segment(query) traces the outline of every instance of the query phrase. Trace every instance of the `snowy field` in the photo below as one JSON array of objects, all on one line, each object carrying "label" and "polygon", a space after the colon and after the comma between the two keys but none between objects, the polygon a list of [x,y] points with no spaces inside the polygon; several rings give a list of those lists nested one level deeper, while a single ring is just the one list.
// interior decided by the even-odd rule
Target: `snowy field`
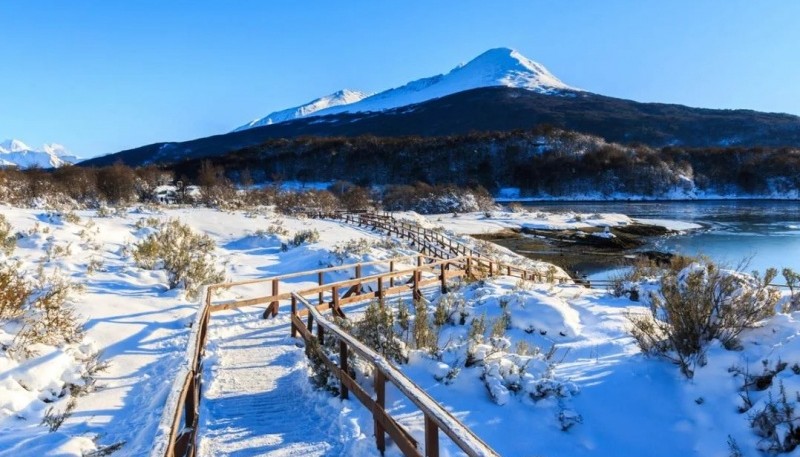
[{"label": "snowy field", "polygon": [[[669,361],[644,356],[629,334],[628,314],[644,312],[642,304],[600,290],[568,285],[531,284],[514,278],[500,277],[463,285],[445,296],[429,296],[431,313],[443,301],[451,312],[439,332],[436,352],[405,348],[408,361],[401,369],[503,456],[639,456],[703,456],[758,455],[772,442],[751,428],[752,418],[785,391],[788,405],[796,406],[800,384],[799,313],[780,313],[741,335],[741,349],[729,351],[714,342],[691,380]],[[142,219],[178,219],[216,242],[215,261],[228,280],[259,278],[351,262],[385,259],[411,253],[407,246],[384,239],[382,235],[334,222],[277,216],[268,210],[251,213],[195,208],[130,210],[101,217],[93,210],[75,212],[76,218],[43,210],[0,207],[18,237],[16,250],[3,262],[20,262],[16,268],[30,278],[57,273],[82,286],[68,300],[85,323],[85,337],[75,343],[38,347],[38,354],[26,358],[5,351],[19,329],[15,322],[0,322],[0,456],[80,456],[119,442],[115,455],[146,455],[152,444],[164,404],[187,342],[188,329],[198,305],[180,288],[169,290],[167,272],[136,267],[131,250],[154,231]],[[212,322],[205,377],[207,384],[201,411],[201,455],[374,455],[371,415],[353,400],[343,401],[313,387],[302,349],[290,338],[287,315],[264,322],[256,309],[215,315]],[[476,233],[508,227],[573,228],[628,224],[631,220],[621,215],[530,214],[494,213],[487,219],[484,214],[431,216],[403,215],[459,234]],[[95,375],[94,388],[76,399],[75,408],[56,432],[41,424],[49,409],[65,410],[70,386],[81,383],[87,356],[98,351],[107,369]],[[390,388],[386,408],[423,443],[422,415]],[[319,240],[290,246],[296,232],[316,229]],[[793,411],[777,433],[784,437],[798,429]],[[474,320],[485,319],[486,327],[477,342],[469,339]],[[288,412],[276,407],[286,395],[303,405]],[[442,455],[458,455],[453,445],[442,436]],[[769,374],[756,390],[750,386],[755,374]],[[363,239],[359,247],[342,248],[348,241]],[[390,445],[386,455],[400,454]]]}]

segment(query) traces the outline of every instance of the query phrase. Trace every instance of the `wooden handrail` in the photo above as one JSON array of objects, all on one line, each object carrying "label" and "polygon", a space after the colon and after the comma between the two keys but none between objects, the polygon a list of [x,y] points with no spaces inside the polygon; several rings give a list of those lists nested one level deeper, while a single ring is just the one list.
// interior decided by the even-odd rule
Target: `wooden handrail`
[{"label": "wooden handrail", "polygon": [[[154,445],[150,455],[156,457],[195,456],[203,355],[211,316],[216,311],[257,304],[270,303],[271,315],[277,314],[279,301],[292,298],[293,304],[299,298],[303,304],[309,302],[302,296],[318,294],[321,303],[325,292],[332,291],[332,302],[319,305],[292,313],[292,334],[297,331],[299,316],[303,310],[313,319],[319,308],[331,309],[343,316],[340,306],[412,291],[418,297],[422,288],[437,285],[445,289],[447,279],[462,276],[473,276],[476,270],[485,270],[489,276],[500,273],[531,280],[543,280],[541,273],[471,255],[454,256],[449,252],[448,258],[436,257],[421,254],[365,263],[318,269],[253,280],[216,284],[205,287],[204,299],[195,317],[187,346],[186,358],[179,369],[162,415]],[[455,418],[437,413],[435,402],[428,397],[418,397],[413,385],[402,382],[391,381],[421,409],[426,408],[426,431],[441,429],[460,446],[481,445],[457,433],[447,432],[459,429]],[[279,281],[316,274],[321,282],[321,275],[328,272],[356,269],[359,273],[363,266],[388,264],[389,271],[372,275],[325,284],[289,293],[279,293]],[[273,284],[272,295],[212,305],[214,291],[268,282]],[[407,455],[417,455],[408,434],[385,413],[374,412],[376,424],[388,433],[407,437],[400,449]],[[430,251],[448,252],[437,247],[423,243],[419,238],[424,231],[408,225],[405,234]],[[416,260],[417,267],[394,271],[394,263],[411,260]],[[377,281],[378,290],[366,293],[353,289],[356,285],[369,284]],[[346,287],[352,288],[355,295],[340,297],[339,290]],[[395,279],[402,276],[412,276],[408,284],[397,285]],[[385,378],[399,374],[381,365]],[[352,382],[349,386],[357,397],[364,397],[357,387]],[[473,454],[465,450],[470,455],[497,455],[493,452]],[[434,275],[423,279],[421,274]]]},{"label": "wooden handrail", "polygon": [[[335,335],[338,339],[381,373],[384,378],[392,383],[412,402],[424,413],[426,422],[432,421],[437,428],[447,434],[459,448],[471,457],[490,457],[499,455],[454,416],[445,409],[420,387],[383,357],[359,341],[335,324],[326,319],[322,314],[301,295],[293,293],[292,298],[298,303],[302,304],[312,316],[316,325]],[[438,457],[438,445],[433,449],[425,449],[425,456]],[[428,435],[435,432],[426,426],[426,444],[432,441]],[[345,382],[342,376],[347,371],[340,368],[336,373],[342,382]],[[305,335],[310,336],[314,334],[309,330]],[[396,441],[403,438],[392,436]]]}]

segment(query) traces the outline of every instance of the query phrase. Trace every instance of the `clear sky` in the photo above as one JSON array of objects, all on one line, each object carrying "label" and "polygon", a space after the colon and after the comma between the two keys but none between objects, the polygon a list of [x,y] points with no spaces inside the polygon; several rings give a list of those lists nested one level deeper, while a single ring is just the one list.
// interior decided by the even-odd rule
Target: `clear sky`
[{"label": "clear sky", "polygon": [[800,114],[800,2],[794,0],[757,2],[741,0],[517,1],[497,2],[462,0],[277,1],[167,1],[1,0],[0,9],[0,139],[17,138],[35,147],[47,142],[62,143],[83,158],[160,141],[178,141],[225,132],[253,119],[344,88],[377,91],[443,72],[493,47],[511,47],[545,66],[567,84],[609,96],[719,108],[742,108]]}]

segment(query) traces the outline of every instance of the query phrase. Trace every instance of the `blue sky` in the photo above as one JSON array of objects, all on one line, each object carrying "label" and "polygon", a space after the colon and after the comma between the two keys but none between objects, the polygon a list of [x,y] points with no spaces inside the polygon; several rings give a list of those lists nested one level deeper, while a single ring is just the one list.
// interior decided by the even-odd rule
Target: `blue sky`
[{"label": "blue sky", "polygon": [[467,1],[188,1],[143,0],[134,2],[5,0],[0,3],[0,59],[5,64],[0,76],[0,138],[18,138],[33,146],[58,141],[85,158],[160,141],[184,140],[223,132],[275,110],[297,105],[342,88],[376,91],[403,84],[411,79],[442,73],[492,47],[511,47],[545,66],[567,84],[609,96],[719,108],[742,108],[800,114],[800,3],[792,0],[763,2],[728,0],[700,1]]}]

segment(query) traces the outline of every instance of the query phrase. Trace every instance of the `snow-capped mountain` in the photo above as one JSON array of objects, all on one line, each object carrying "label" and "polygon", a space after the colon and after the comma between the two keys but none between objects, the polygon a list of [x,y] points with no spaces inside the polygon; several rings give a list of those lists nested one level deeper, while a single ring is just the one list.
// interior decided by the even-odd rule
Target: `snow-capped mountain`
[{"label": "snow-capped mountain", "polygon": [[363,93],[345,90],[313,101],[305,105],[276,112],[238,128],[237,131],[309,116],[318,116],[348,112],[380,111],[410,105],[476,88],[502,86],[529,90],[546,94],[558,93],[563,90],[579,90],[566,85],[540,64],[531,60],[514,50],[507,48],[496,48],[485,52],[469,62],[455,68],[448,73],[413,81],[403,86],[391,89],[369,96]]},{"label": "snow-capped mountain", "polygon": [[34,149],[23,142],[15,139],[10,139],[0,143],[0,167],[12,166],[22,168],[30,168],[34,167],[45,168],[52,168],[59,167],[66,164],[76,163],[81,159],[70,153],[63,145],[57,144],[46,144],[38,149]]},{"label": "snow-capped mountain", "polygon": [[271,113],[265,117],[254,120],[234,130],[239,131],[251,128],[278,123],[311,115],[321,110],[336,106],[352,104],[362,100],[370,95],[359,91],[344,89],[334,93],[314,100],[305,104],[295,107]]}]

